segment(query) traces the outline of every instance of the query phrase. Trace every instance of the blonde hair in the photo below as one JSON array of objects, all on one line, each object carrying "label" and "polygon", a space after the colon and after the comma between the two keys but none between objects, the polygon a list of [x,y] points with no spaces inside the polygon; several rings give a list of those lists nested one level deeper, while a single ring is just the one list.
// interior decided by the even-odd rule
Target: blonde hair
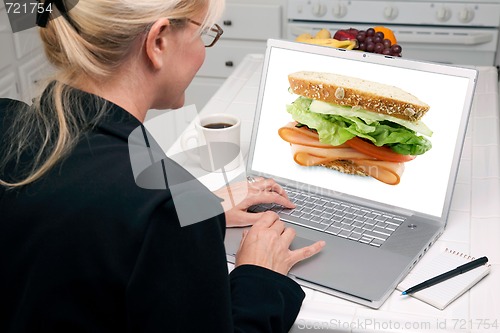
[{"label": "blonde hair", "polygon": [[[95,124],[107,113],[106,101],[102,99],[96,100],[95,113],[87,116],[83,111],[83,106],[71,87],[86,77],[91,78],[97,82],[104,82],[111,77],[130,55],[135,41],[144,36],[152,24],[161,18],[168,18],[174,21],[190,18],[206,12],[200,30],[210,27],[220,16],[224,8],[224,0],[80,0],[67,14],[69,18],[54,15],[45,28],[39,29],[47,58],[58,70],[53,80],[46,88],[42,103],[39,97],[33,105],[18,112],[7,136],[8,147],[0,155],[0,175],[4,171],[8,163],[20,164],[23,155],[35,150],[35,156],[28,166],[22,166],[22,176],[18,179],[0,179],[0,185],[13,188],[29,184],[39,179],[71,151],[78,141],[82,133]],[[45,102],[49,102],[50,107],[40,107]],[[53,14],[57,15],[57,8],[53,6]]]}]

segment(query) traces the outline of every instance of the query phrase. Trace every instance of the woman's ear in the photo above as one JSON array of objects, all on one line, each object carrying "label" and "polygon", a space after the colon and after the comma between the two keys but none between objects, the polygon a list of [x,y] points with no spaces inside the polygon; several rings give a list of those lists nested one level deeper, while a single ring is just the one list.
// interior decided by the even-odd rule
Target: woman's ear
[{"label": "woman's ear", "polygon": [[158,20],[153,24],[148,33],[146,39],[145,44],[145,48],[146,54],[152,66],[156,70],[160,69],[163,65],[164,59],[164,55],[167,50],[167,38],[166,34],[170,26],[170,22],[168,18],[163,18]]}]

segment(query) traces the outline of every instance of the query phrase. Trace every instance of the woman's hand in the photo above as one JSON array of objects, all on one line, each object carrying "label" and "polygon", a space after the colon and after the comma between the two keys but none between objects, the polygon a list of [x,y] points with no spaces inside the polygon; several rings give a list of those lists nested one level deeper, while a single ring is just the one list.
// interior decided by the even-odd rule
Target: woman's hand
[{"label": "woman's hand", "polygon": [[288,208],[295,208],[295,206],[289,199],[284,189],[272,179],[266,179],[258,176],[253,183],[244,181],[232,184],[228,187],[224,187],[214,192],[218,196],[224,199],[223,205],[226,217],[226,227],[239,227],[252,225],[262,217],[264,213],[251,213],[247,211],[249,207],[257,204],[268,203],[273,203],[281,205]]},{"label": "woman's hand", "polygon": [[276,213],[268,211],[260,215],[259,219],[249,230],[245,230],[236,257],[236,267],[242,265],[248,264],[257,265],[274,271],[286,275],[293,266],[297,263],[318,253],[325,245],[325,241],[320,241],[306,247],[295,250],[290,250],[289,248],[295,236],[295,231],[291,228],[287,228]]}]

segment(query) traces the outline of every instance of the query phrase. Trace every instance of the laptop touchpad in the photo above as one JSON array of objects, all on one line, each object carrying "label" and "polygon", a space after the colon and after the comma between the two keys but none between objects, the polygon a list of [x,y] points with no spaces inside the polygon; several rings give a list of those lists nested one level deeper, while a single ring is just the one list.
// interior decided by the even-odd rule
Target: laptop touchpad
[{"label": "laptop touchpad", "polygon": [[296,236],[293,241],[290,247],[291,250],[296,250],[313,244],[315,241],[308,239],[302,237]]}]

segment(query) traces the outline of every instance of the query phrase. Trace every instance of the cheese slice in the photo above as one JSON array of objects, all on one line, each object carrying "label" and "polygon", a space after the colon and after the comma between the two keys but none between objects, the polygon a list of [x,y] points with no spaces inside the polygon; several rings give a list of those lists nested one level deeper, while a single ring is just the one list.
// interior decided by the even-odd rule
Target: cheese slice
[{"label": "cheese slice", "polygon": [[[412,122],[389,115],[377,113],[363,109],[359,107],[342,106],[321,101],[313,100],[309,109],[313,112],[323,114],[329,114],[342,116],[347,118],[352,117],[357,117],[361,119],[369,125],[375,121],[379,122],[382,121],[389,121],[398,124],[416,132],[420,133],[429,137],[434,133],[421,121]],[[354,110],[357,114],[353,114]]]}]

